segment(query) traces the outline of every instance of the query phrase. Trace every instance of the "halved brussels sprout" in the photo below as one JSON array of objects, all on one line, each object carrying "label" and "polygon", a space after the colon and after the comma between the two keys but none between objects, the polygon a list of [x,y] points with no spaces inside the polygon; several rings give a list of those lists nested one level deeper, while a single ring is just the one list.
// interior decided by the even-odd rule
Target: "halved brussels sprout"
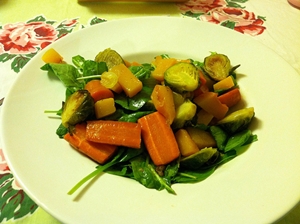
[{"label": "halved brussels sprout", "polygon": [[108,68],[109,69],[115,66],[120,64],[124,64],[124,60],[123,59],[116,51],[109,48],[108,48],[103,51],[98,53],[96,57],[95,56],[95,61],[98,62],[105,62]]},{"label": "halved brussels sprout", "polygon": [[167,69],[164,75],[164,80],[166,85],[170,86],[173,90],[180,93],[189,91],[193,91],[197,89],[199,85],[199,70],[192,64],[184,62],[180,62],[176,64]]},{"label": "halved brussels sprout", "polygon": [[201,149],[199,152],[198,152],[182,159],[181,158],[180,165],[183,167],[188,168],[186,169],[196,170],[202,167],[207,164],[209,164],[211,160],[215,160],[214,161],[218,158],[219,154],[218,150],[215,148],[209,147]]},{"label": "halved brussels sprout", "polygon": [[238,110],[228,115],[224,118],[222,120],[218,121],[217,125],[224,129],[226,131],[232,134],[243,130],[247,128],[252,120],[255,114],[254,112],[254,108],[252,107],[248,107],[250,108],[246,108]]},{"label": "halved brussels sprout", "polygon": [[196,105],[189,100],[187,98],[181,105],[176,108],[176,112],[174,120],[172,124],[172,128],[175,129],[182,128],[184,125],[186,121],[188,121],[192,120],[196,113],[197,107]]},{"label": "halved brussels sprout", "polygon": [[61,115],[62,125],[70,130],[70,129],[78,123],[85,121],[87,117],[88,117],[94,113],[94,101],[90,94],[87,90],[79,90],[75,92],[66,100],[66,101],[63,106],[63,110]]},{"label": "halved brussels sprout", "polygon": [[219,81],[227,77],[230,73],[232,67],[229,59],[226,55],[222,54],[212,53],[212,54],[204,59],[204,69],[211,78],[216,81]]}]

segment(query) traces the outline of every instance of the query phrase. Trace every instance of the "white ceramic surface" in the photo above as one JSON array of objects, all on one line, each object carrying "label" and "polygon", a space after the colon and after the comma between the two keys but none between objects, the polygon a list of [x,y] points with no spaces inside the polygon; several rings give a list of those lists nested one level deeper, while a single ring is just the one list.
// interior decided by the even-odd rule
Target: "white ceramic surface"
[{"label": "white ceramic surface", "polygon": [[237,71],[242,74],[238,81],[247,106],[254,106],[256,113],[256,119],[252,127],[259,140],[251,145],[243,154],[219,168],[214,174],[204,181],[196,184],[178,184],[172,185],[178,196],[170,195],[165,191],[150,190],[131,180],[107,174],[102,175],[73,196],[66,195],[69,189],[83,177],[95,169],[96,164],[71,148],[67,143],[56,136],[55,131],[61,120],[49,118],[43,111],[60,108],[64,95],[64,88],[58,80],[49,76],[39,68],[43,65],[41,58],[46,49],[32,59],[22,71],[5,100],[2,111],[3,148],[8,163],[16,178],[31,198],[51,214],[64,223],[226,223],[269,223],[281,217],[299,201],[300,193],[300,143],[299,138],[300,128],[299,119],[300,77],[286,62],[272,51],[251,38],[226,28],[187,18],[155,17],[138,18],[110,21],[81,30],[67,36],[49,46],[54,48],[64,56],[65,60],[70,62],[72,56],[79,54],[92,60],[98,52],[109,47],[116,50],[128,61],[150,62],[156,55],[167,53],[172,57],[202,60],[211,50],[228,55],[234,65],[241,64]]}]

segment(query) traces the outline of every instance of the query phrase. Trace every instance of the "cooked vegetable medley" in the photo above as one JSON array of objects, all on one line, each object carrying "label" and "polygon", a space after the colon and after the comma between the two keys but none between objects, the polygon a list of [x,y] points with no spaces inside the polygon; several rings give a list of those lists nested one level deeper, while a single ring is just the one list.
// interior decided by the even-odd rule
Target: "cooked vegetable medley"
[{"label": "cooked vegetable medley", "polygon": [[94,171],[85,177],[67,193],[72,194],[85,182],[103,172],[134,179],[146,187],[161,190],[166,189],[169,193],[176,194],[171,185],[177,183],[192,183],[202,181],[213,173],[216,168],[237,156],[242,147],[256,141],[257,137],[248,128],[255,114],[253,107],[238,109],[241,96],[236,79],[238,74],[234,71],[240,66],[232,66],[228,56],[221,54],[213,53],[205,58],[203,62],[190,59],[176,59],[164,54],[156,56],[150,63],[127,62],[117,51],[108,48],[96,55],[94,60],[88,60],[79,55],[72,57],[72,64],[65,63],[62,56],[52,48],[42,58],[46,64],[41,69],[59,78],[66,87],[66,94],[62,108],[55,112],[61,117],[61,123],[56,132],[59,137],[65,139],[71,146],[99,164]]}]

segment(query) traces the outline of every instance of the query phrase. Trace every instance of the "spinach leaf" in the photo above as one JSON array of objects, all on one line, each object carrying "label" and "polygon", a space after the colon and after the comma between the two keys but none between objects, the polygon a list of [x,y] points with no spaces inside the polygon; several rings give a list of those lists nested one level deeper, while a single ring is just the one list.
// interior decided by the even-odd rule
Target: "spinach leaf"
[{"label": "spinach leaf", "polygon": [[130,66],[129,69],[137,78],[141,80],[147,78],[149,78],[151,75],[151,71],[155,70],[154,69],[154,67],[150,64],[146,63],[138,66]]},{"label": "spinach leaf", "polygon": [[132,170],[130,166],[131,165],[121,163],[117,163],[119,164],[116,164],[109,168],[104,171],[107,173],[112,174],[118,176],[125,177],[129,178],[134,179]]},{"label": "spinach leaf", "polygon": [[224,150],[226,152],[230,150],[235,149],[244,145],[248,142],[248,140],[250,137],[252,135],[250,130],[246,129],[247,130],[244,130],[235,134],[229,138],[225,147]]},{"label": "spinach leaf", "polygon": [[71,195],[76,191],[84,184],[91,179],[92,179],[99,175],[105,170],[118,163],[120,158],[121,158],[125,150],[126,149],[122,148],[121,149],[117,151],[119,152],[113,157],[113,159],[105,164],[106,165],[100,166],[102,165],[97,166],[95,170],[94,171],[83,178],[67,193],[70,195]]},{"label": "spinach leaf", "polygon": [[132,122],[134,123],[137,122],[138,119],[144,116],[153,112],[154,111],[140,111],[133,113],[129,114],[125,114],[117,120],[121,121]]},{"label": "spinach leaf", "polygon": [[68,128],[65,127],[61,124],[60,124],[56,131],[56,134],[60,137],[58,138],[63,138],[65,134],[69,133],[68,132]]},{"label": "spinach leaf", "polygon": [[179,168],[180,163],[178,162],[180,162],[180,158],[178,158],[178,159],[174,161],[167,165],[164,171],[164,175],[163,178],[170,187],[171,185],[171,184],[173,180],[173,178],[177,175]]},{"label": "spinach leaf", "polygon": [[192,62],[196,67],[201,69],[202,68],[204,67],[204,62],[196,61],[192,60]]},{"label": "spinach leaf", "polygon": [[151,161],[148,155],[143,154],[131,160],[131,164],[133,172],[134,178],[136,180],[146,187],[148,188],[152,188],[157,190],[161,190],[166,189],[169,193],[176,194],[174,190],[171,187],[163,178],[159,176],[155,170],[155,166],[151,163],[149,162]]},{"label": "spinach leaf", "polygon": [[49,74],[57,76],[62,82],[64,85],[66,87],[74,91],[81,89],[84,87],[84,83],[82,81],[78,81],[77,79],[80,75],[78,71],[74,66],[69,64],[55,63],[48,63],[41,67],[42,70],[47,71],[48,71]]},{"label": "spinach leaf", "polygon": [[134,179],[133,171],[132,171],[130,163],[128,161],[133,158],[142,154],[145,150],[145,148],[143,144],[140,149],[135,149],[123,147],[123,149],[122,156],[119,158],[118,163],[116,163],[107,169],[106,168],[105,172],[116,175],[126,177],[133,179]]},{"label": "spinach leaf", "polygon": [[177,175],[173,178],[173,182],[176,183],[194,183],[202,181],[214,173],[215,170],[221,165],[227,162],[236,157],[237,154],[235,150],[231,150],[221,155],[220,155],[218,159],[212,164],[211,165],[207,165],[198,170],[189,170],[180,168],[178,171]]},{"label": "spinach leaf", "polygon": [[[104,72],[109,70],[108,69],[107,66],[105,62],[96,62],[92,60],[85,60],[82,67],[83,71],[83,77],[91,76],[96,75],[100,75]],[[87,82],[93,79],[87,79],[86,82]]]},{"label": "spinach leaf", "polygon": [[222,130],[223,129],[217,126],[211,126],[210,128],[210,132],[216,141],[217,145],[219,151],[224,151],[225,146],[227,141],[228,136],[227,136],[226,132]]},{"label": "spinach leaf", "polygon": [[[98,75],[101,75],[103,72],[108,71],[108,68],[105,62],[97,62],[93,60],[87,60],[82,57],[83,56],[78,55],[76,57],[75,55],[72,59],[73,64],[77,67],[82,74],[82,77],[86,77]],[[85,79],[85,83],[96,78],[92,77],[94,78],[87,78]]]},{"label": "spinach leaf", "polygon": [[176,183],[194,183],[202,181],[208,177],[215,171],[216,167],[217,166],[215,166],[205,169],[190,171],[192,170],[183,170],[178,172],[178,175],[172,180]]},{"label": "spinach leaf", "polygon": [[83,57],[79,55],[72,57],[72,63],[78,68],[82,71],[83,70],[82,67],[85,61],[84,57]]},{"label": "spinach leaf", "polygon": [[167,54],[163,54],[160,56],[164,59],[169,59],[171,57]]},{"label": "spinach leaf", "polygon": [[123,93],[115,95],[115,103],[119,105],[125,109],[133,111],[136,111],[142,108],[151,98],[150,98],[152,91],[152,89],[148,87],[144,86],[140,92],[131,98],[129,98]]},{"label": "spinach leaf", "polygon": [[[77,190],[85,183],[91,179],[94,178],[103,172],[110,169],[112,167],[117,164],[122,164],[120,163],[126,162],[135,157],[139,155],[144,151],[143,147],[140,149],[135,149],[123,147],[119,147],[118,150],[117,154],[114,156],[112,160],[103,165],[98,165],[94,171],[86,176],[77,183],[68,193],[70,195],[74,193]],[[114,173],[116,174],[126,174],[125,166],[124,166],[117,172]]]}]

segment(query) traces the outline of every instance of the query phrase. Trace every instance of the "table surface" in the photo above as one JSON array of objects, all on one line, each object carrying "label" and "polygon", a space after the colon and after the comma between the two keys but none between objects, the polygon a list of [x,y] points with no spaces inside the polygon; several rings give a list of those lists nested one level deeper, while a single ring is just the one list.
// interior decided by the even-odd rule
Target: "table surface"
[{"label": "table surface", "polygon": [[[191,0],[181,3],[168,2],[164,3],[148,2],[114,2],[95,1],[57,0],[0,0],[0,99],[4,98],[21,69],[40,49],[50,44],[56,40],[86,27],[99,23],[122,18],[148,16],[161,16],[188,17],[212,23],[219,26],[229,21],[231,32],[240,32],[253,38],[267,46],[289,63],[300,75],[300,10],[292,6],[285,0]],[[5,160],[0,139],[0,223],[61,223],[34,203],[17,184]],[[300,204],[283,217],[277,224],[300,223]],[[45,30],[37,39],[32,36],[39,34],[31,33],[31,39],[21,38],[35,26]]]}]

